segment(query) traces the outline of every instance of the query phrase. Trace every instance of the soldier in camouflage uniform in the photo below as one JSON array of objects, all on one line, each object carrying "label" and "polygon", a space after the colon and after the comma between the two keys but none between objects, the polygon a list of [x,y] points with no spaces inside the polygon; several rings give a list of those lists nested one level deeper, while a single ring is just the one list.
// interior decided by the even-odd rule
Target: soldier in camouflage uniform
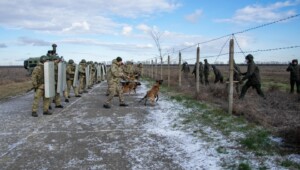
[{"label": "soldier in camouflage uniform", "polygon": [[55,104],[55,108],[63,108],[63,106],[61,104],[61,98],[60,93],[57,92],[58,78],[58,63],[63,62],[60,60],[62,59],[57,56],[54,56],[54,64],[55,68],[54,66],[55,74],[55,95],[54,100]]},{"label": "soldier in camouflage uniform", "polygon": [[127,61],[123,68],[123,73],[124,71],[125,76],[132,78],[134,78],[134,71],[133,62]]},{"label": "soldier in camouflage uniform", "polygon": [[79,65],[79,77],[80,85],[79,92],[80,94],[84,93],[88,93],[87,92],[85,89],[86,85],[87,87],[86,82],[86,77],[85,68],[87,67],[86,60],[84,59],[82,59]]},{"label": "soldier in camouflage uniform", "polygon": [[254,63],[253,56],[250,54],[248,54],[245,58],[247,62],[248,67],[247,68],[247,72],[241,74],[244,75],[244,76],[241,81],[247,80],[247,81],[242,88],[242,90],[239,98],[242,99],[243,99],[248,89],[251,87],[255,88],[258,94],[265,99],[264,93],[262,92],[261,87],[260,77],[259,70],[258,66]]},{"label": "soldier in camouflage uniform", "polygon": [[90,83],[90,88],[92,88],[93,84],[94,86],[95,81],[96,67],[94,63],[93,62],[92,60],[90,63],[90,79],[89,83],[90,81],[89,85]]},{"label": "soldier in camouflage uniform", "polygon": [[37,114],[39,102],[41,97],[43,97],[43,114],[46,115],[51,115],[52,113],[48,111],[50,103],[50,98],[46,98],[44,88],[45,88],[44,81],[44,61],[45,63],[48,59],[49,60],[47,56],[41,56],[40,58],[40,62],[34,69],[32,73],[32,77],[31,77],[34,90],[35,90],[34,99],[32,107],[32,116],[34,117],[38,117],[38,114]]},{"label": "soldier in camouflage uniform", "polygon": [[[201,61],[199,64],[199,73],[200,83],[203,84],[203,64]],[[193,75],[194,73],[195,79],[196,81],[196,62],[192,73]]]},{"label": "soldier in camouflage uniform", "polygon": [[109,95],[106,102],[103,106],[105,108],[111,108],[111,106],[110,104],[112,100],[115,95],[115,93],[117,93],[119,98],[120,106],[128,106],[124,101],[123,93],[122,89],[120,85],[120,79],[125,77],[122,70],[120,66],[122,62],[122,58],[120,57],[118,57],[112,61],[112,64],[109,70],[109,73],[107,73],[109,78],[107,81],[108,83],[109,91]]},{"label": "soldier in camouflage uniform", "polygon": [[70,98],[70,91],[71,87],[73,88],[75,95],[75,97],[82,97],[79,95],[78,88],[77,86],[73,86],[75,72],[76,70],[76,66],[73,60],[71,58],[68,62],[68,63],[66,71],[67,85],[67,89],[65,91],[65,95],[67,98],[65,99],[67,103],[68,101],[67,97],[68,98]]},{"label": "soldier in camouflage uniform", "polygon": [[135,75],[137,80],[139,80],[142,74],[142,71],[143,67],[142,63],[139,63],[134,69]]}]

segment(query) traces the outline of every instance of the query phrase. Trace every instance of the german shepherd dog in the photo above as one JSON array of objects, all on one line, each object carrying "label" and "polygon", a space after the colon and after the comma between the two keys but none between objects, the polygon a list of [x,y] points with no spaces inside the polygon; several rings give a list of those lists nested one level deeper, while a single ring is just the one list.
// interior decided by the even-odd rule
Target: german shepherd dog
[{"label": "german shepherd dog", "polygon": [[155,98],[157,103],[158,100],[160,98],[158,97],[158,93],[160,88],[161,83],[162,85],[163,80],[156,80],[156,82],[148,92],[147,90],[147,94],[138,102],[142,102],[144,99],[145,101],[144,105],[146,105],[148,100],[149,99],[152,104],[153,107],[154,105]]},{"label": "german shepherd dog", "polygon": [[122,83],[122,87],[123,93],[128,93],[130,94],[133,89],[134,93],[136,93],[136,91],[137,86],[139,86],[141,85],[141,83],[136,81],[135,79],[132,79],[126,82],[120,82]]}]

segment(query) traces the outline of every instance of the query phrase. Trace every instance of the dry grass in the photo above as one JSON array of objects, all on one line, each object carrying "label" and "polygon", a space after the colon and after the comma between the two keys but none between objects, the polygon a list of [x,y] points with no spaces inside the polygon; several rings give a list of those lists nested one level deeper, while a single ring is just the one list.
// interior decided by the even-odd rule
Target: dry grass
[{"label": "dry grass", "polygon": [[1,76],[0,83],[0,100],[13,96],[15,96],[26,92],[32,88],[32,84],[30,80],[30,78],[27,74],[27,71],[22,67],[0,67],[0,78]]},{"label": "dry grass", "polygon": [[[253,88],[248,90],[244,100],[238,100],[239,93],[238,95],[234,90],[234,97],[233,114],[246,117],[250,121],[261,125],[271,130],[274,134],[282,136],[290,143],[300,145],[300,102],[297,101],[297,94],[289,94],[289,72],[286,72],[287,66],[259,66],[260,70],[262,82],[262,87],[267,99],[265,100],[258,96]],[[214,76],[211,71],[209,78],[211,82],[209,86],[200,85],[200,93],[198,94],[194,93],[196,92],[194,76],[190,73],[187,80],[182,74],[182,86],[178,87],[178,72],[177,67],[173,67],[171,71],[171,79],[170,86],[178,92],[192,97],[198,100],[207,102],[215,105],[225,110],[228,110],[228,96],[227,89],[225,84],[213,84]],[[228,66],[220,66],[218,67],[222,72],[225,80],[228,78]],[[163,78],[165,81],[165,85],[168,84],[167,79],[167,75],[168,71],[165,67],[163,70]],[[242,66],[241,69],[244,73],[246,70],[246,66]],[[161,77],[159,73],[157,77]]]}]

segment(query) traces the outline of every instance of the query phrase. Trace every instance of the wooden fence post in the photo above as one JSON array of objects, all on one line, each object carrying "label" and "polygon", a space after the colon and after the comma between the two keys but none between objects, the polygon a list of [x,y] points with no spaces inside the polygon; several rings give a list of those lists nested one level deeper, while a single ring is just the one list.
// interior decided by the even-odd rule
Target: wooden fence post
[{"label": "wooden fence post", "polygon": [[163,80],[163,70],[162,72],[163,68],[162,70],[163,64],[163,58],[161,56],[161,61],[160,74],[160,80]]},{"label": "wooden fence post", "polygon": [[228,102],[229,100],[228,107],[228,113],[231,114],[232,114],[233,98],[233,67],[234,51],[234,40],[232,39],[230,40],[229,57],[229,91]]},{"label": "wooden fence post", "polygon": [[195,72],[196,76],[195,74],[196,80],[196,90],[197,94],[198,94],[200,90],[199,85],[199,70],[200,64],[199,66],[200,54],[200,47],[197,47],[197,52],[196,67],[196,74]]},{"label": "wooden fence post", "polygon": [[170,56],[168,54],[168,87],[170,87]]},{"label": "wooden fence post", "polygon": [[179,80],[178,78],[179,83],[179,87],[181,87],[181,52],[179,52],[179,61],[178,68],[178,72]]},{"label": "wooden fence post", "polygon": [[157,80],[158,76],[158,71],[157,58],[155,58],[155,80]]},{"label": "wooden fence post", "polygon": [[154,64],[152,59],[151,61],[151,77],[153,80],[154,76]]}]

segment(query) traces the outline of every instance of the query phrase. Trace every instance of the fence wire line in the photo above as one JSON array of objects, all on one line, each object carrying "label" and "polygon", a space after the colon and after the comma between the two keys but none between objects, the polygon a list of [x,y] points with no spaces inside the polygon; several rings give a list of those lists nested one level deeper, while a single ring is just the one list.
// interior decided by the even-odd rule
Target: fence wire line
[{"label": "fence wire line", "polygon": [[215,61],[215,63],[221,54],[224,48],[228,42],[231,38],[232,37],[229,37],[224,44],[221,49],[218,56],[216,57]]},{"label": "fence wire line", "polygon": [[235,35],[233,35],[233,37],[240,51],[241,52],[242,52],[244,56],[246,56],[244,52],[241,48],[237,40]]},{"label": "fence wire line", "polygon": [[251,31],[257,29],[261,28],[278,23],[284,21],[295,18],[300,16],[300,14],[294,14],[296,15],[289,16],[285,18],[280,19],[275,21],[260,25],[253,27],[240,31],[229,34],[222,36],[220,36],[220,37],[205,41],[197,43],[193,45],[183,48],[179,50],[174,50],[173,48],[173,52],[167,53],[168,55],[171,54],[180,52],[193,47],[198,46],[201,44],[203,44],[211,42],[224,38],[228,36],[239,34],[240,34]]}]

